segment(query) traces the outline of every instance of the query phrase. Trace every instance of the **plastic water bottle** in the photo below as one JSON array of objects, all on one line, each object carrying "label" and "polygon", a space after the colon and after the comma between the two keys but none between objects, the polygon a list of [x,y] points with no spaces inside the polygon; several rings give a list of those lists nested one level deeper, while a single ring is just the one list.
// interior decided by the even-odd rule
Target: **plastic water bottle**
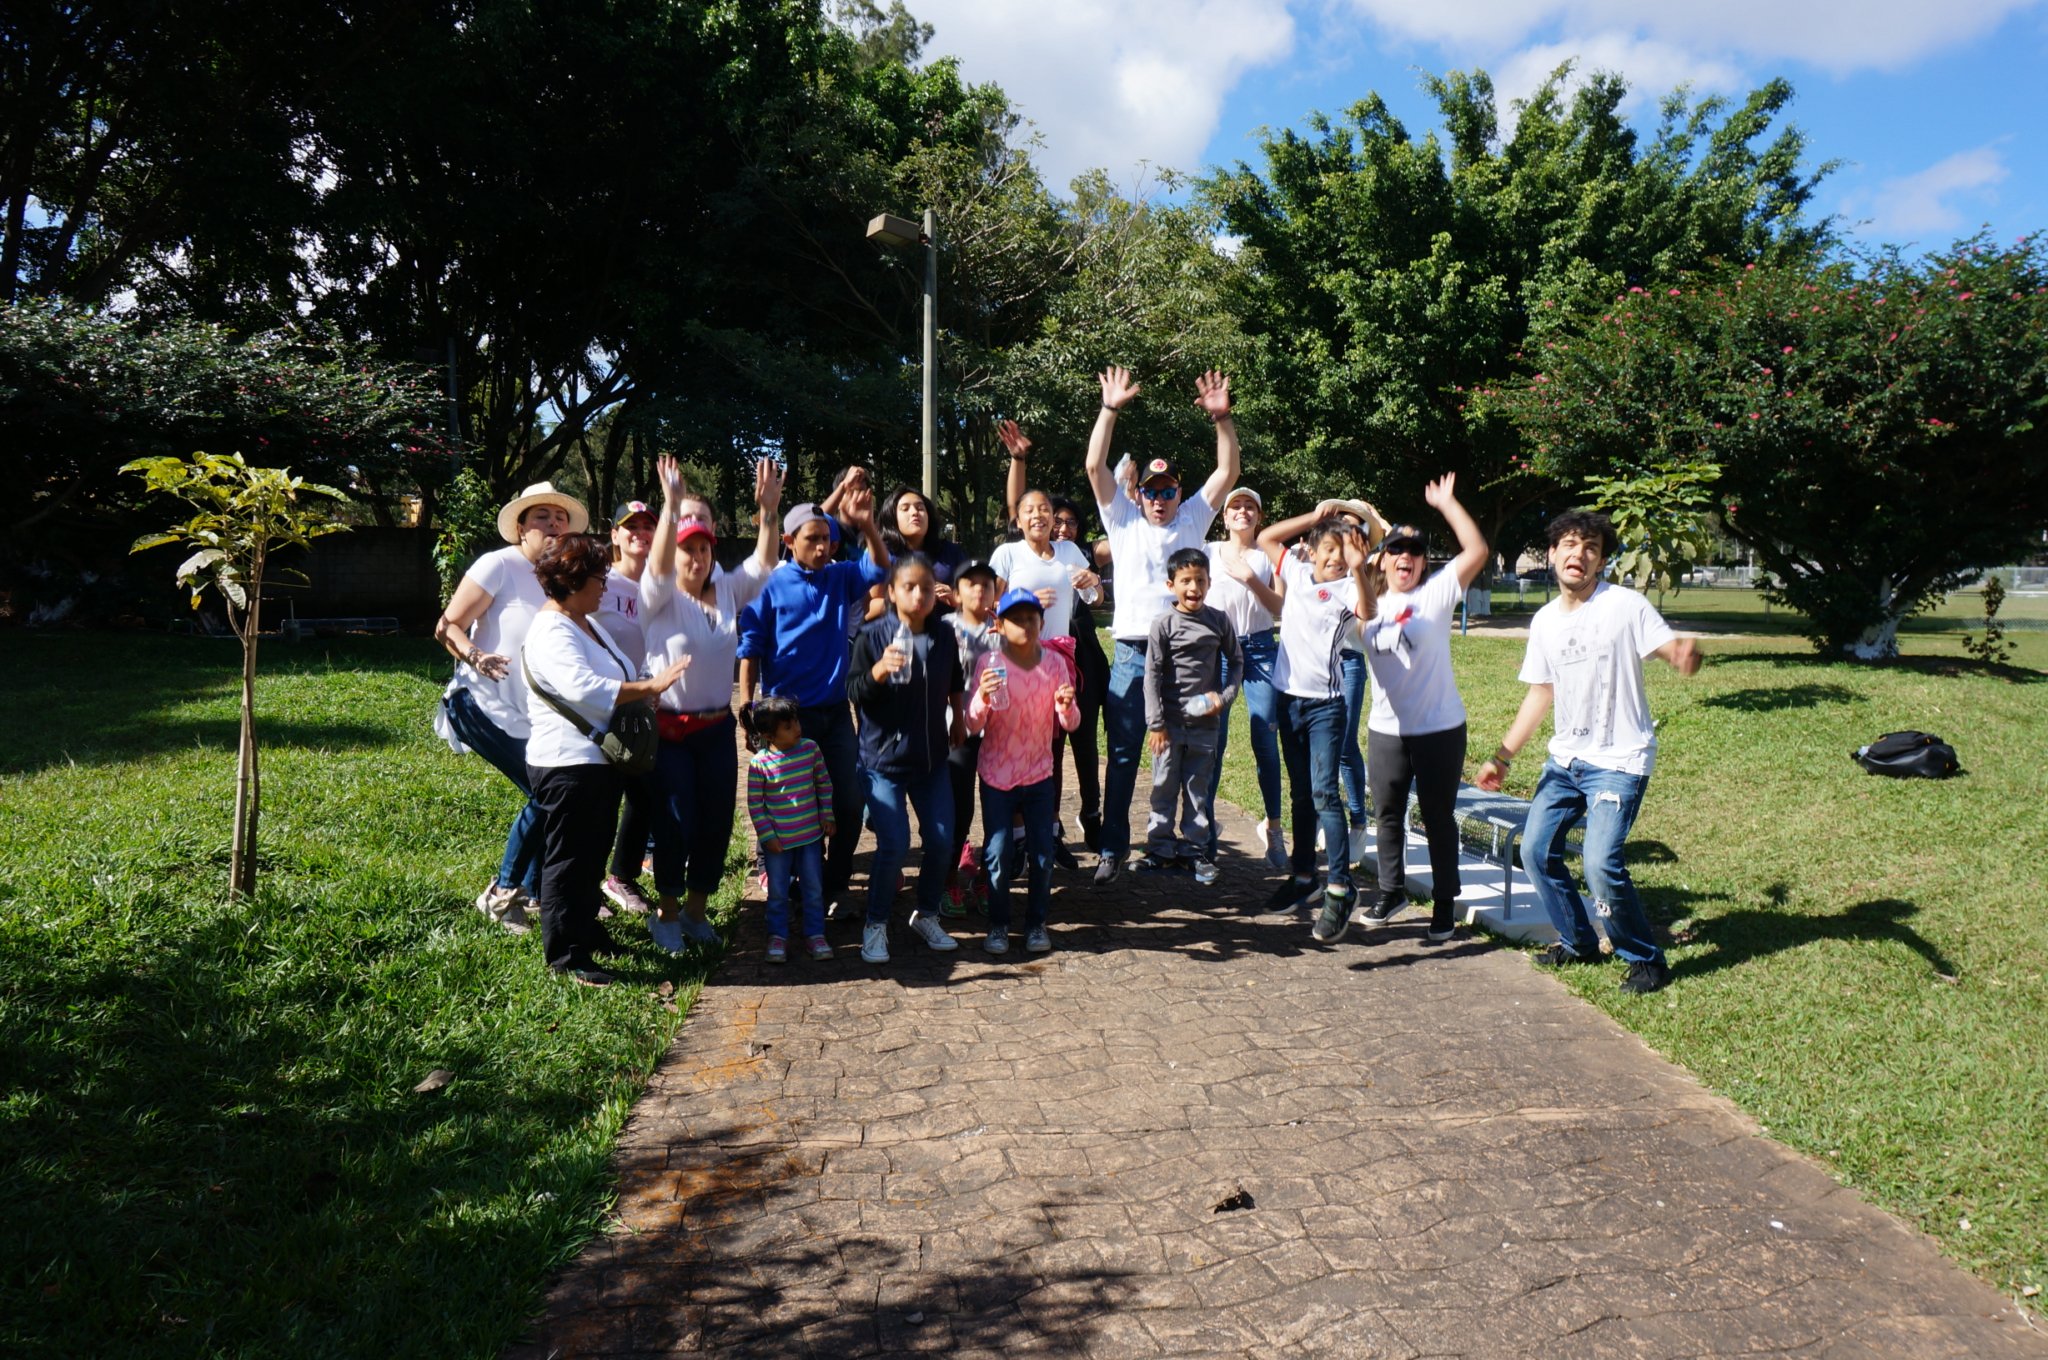
[{"label": "plastic water bottle", "polygon": [[1184,703],[1184,711],[1188,717],[1201,717],[1207,715],[1213,710],[1209,696],[1205,693],[1196,695]]},{"label": "plastic water bottle", "polygon": [[997,687],[990,693],[988,703],[991,710],[1000,711],[1007,710],[1010,706],[1010,696],[1007,685],[1007,669],[1005,663],[999,657],[991,660],[987,670],[998,680]]},{"label": "plastic water bottle", "polygon": [[906,622],[899,618],[898,627],[889,644],[889,649],[900,654],[904,661],[902,667],[888,674],[888,682],[893,685],[907,685],[911,683],[913,670],[914,646],[912,634]]}]

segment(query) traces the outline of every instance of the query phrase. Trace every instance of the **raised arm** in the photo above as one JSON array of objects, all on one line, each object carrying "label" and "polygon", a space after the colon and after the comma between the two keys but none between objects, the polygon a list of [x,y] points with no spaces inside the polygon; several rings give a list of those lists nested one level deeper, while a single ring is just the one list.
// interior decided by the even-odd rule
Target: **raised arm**
[{"label": "raised arm", "polygon": [[870,559],[877,567],[885,567],[892,561],[889,552],[872,512],[872,493],[864,489],[856,488],[847,491],[842,499],[840,517],[842,521],[860,532],[867,547]]},{"label": "raised arm", "polygon": [[1111,365],[1098,375],[1102,403],[1090,437],[1086,455],[1085,468],[1091,489],[1099,506],[1110,504],[1116,493],[1115,480],[1110,470],[1109,455],[1118,413],[1142,391],[1127,369]]},{"label": "raised arm", "polygon": [[1212,419],[1216,432],[1216,468],[1201,489],[1201,496],[1213,510],[1220,510],[1224,499],[1236,484],[1240,474],[1241,450],[1231,411],[1229,378],[1212,370],[1198,378],[1196,406]]},{"label": "raised arm", "polygon": [[1019,504],[1029,485],[1028,458],[1032,443],[1014,420],[1006,419],[997,424],[997,436],[1009,454],[1005,494],[1006,517],[1009,523],[1015,524]]},{"label": "raised arm", "polygon": [[657,473],[663,494],[645,574],[657,580],[666,580],[673,576],[676,551],[677,506],[682,494],[682,478],[679,464],[673,456],[663,455],[657,458]]},{"label": "raised arm", "polygon": [[1343,554],[1344,564],[1354,585],[1358,602],[1358,615],[1363,618],[1372,616],[1376,609],[1379,574],[1370,568],[1370,548],[1369,531],[1362,529],[1347,533],[1343,540]]},{"label": "raised arm", "polygon": [[1455,474],[1447,474],[1425,486],[1424,500],[1442,515],[1458,540],[1460,551],[1450,564],[1461,589],[1469,588],[1486,565],[1489,555],[1489,547],[1476,522],[1454,495]]},{"label": "raised arm", "polygon": [[757,542],[754,555],[764,570],[773,570],[779,561],[781,543],[779,534],[778,513],[786,474],[782,466],[773,459],[764,457],[756,460],[755,504],[758,512]]},{"label": "raised arm", "polygon": [[1326,507],[1333,503],[1325,501],[1319,504],[1315,510],[1274,522],[1261,529],[1257,536],[1257,544],[1267,555],[1278,572],[1288,544],[1306,532],[1326,516]]}]

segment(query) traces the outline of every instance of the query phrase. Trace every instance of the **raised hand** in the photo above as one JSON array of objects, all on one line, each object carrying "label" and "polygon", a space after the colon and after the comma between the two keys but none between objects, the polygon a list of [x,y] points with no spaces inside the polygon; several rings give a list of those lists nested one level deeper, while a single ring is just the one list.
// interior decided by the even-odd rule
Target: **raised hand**
[{"label": "raised hand", "polygon": [[1032,447],[1032,441],[1024,435],[1016,421],[1012,419],[1005,419],[996,426],[996,433],[1001,443],[1012,457],[1026,457]]},{"label": "raised hand", "polygon": [[1431,507],[1440,511],[1449,503],[1455,502],[1454,488],[1455,482],[1455,473],[1448,473],[1443,476],[1426,484],[1424,492],[1425,502]]},{"label": "raised hand", "polygon": [[1128,369],[1113,365],[1106,368],[1098,376],[1101,387],[1102,404],[1113,410],[1120,410],[1141,393],[1141,387],[1134,380]]},{"label": "raised hand", "polygon": [[683,488],[682,472],[678,460],[670,455],[662,455],[657,458],[657,475],[665,496],[672,501],[680,499]]},{"label": "raised hand", "polygon": [[1205,373],[1197,380],[1197,394],[1195,405],[1213,420],[1220,420],[1231,413],[1229,378],[1211,369]]},{"label": "raised hand", "polygon": [[1368,555],[1363,530],[1354,530],[1345,534],[1341,539],[1344,568],[1348,573],[1355,573],[1363,568]]},{"label": "raised hand", "polygon": [[771,458],[763,457],[756,460],[755,501],[758,508],[771,517],[778,508],[786,475],[781,465]]},{"label": "raised hand", "polygon": [[864,531],[872,521],[872,491],[863,486],[853,486],[844,492],[839,509],[839,517],[852,527]]}]

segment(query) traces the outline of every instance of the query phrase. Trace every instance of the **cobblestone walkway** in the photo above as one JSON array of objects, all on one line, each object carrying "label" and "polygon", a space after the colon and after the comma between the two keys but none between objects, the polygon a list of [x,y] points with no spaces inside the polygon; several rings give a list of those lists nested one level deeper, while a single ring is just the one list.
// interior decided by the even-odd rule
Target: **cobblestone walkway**
[{"label": "cobblestone walkway", "polygon": [[[1512,951],[1466,936],[1431,947],[1419,912],[1325,949],[1308,939],[1308,919],[1243,911],[1270,888],[1239,844],[1215,887],[1127,874],[1106,890],[1060,874],[1051,955],[988,958],[974,917],[954,955],[924,953],[898,921],[890,966],[863,965],[843,926],[839,960],[766,967],[757,913],[702,998],[622,1135],[618,1225],[559,1277],[520,1360],[549,1356],[1235,1356],[2048,1356],[2048,1342],[2004,1299],[1788,1149]],[[1684,983],[1644,1004],[1684,1006]]]}]

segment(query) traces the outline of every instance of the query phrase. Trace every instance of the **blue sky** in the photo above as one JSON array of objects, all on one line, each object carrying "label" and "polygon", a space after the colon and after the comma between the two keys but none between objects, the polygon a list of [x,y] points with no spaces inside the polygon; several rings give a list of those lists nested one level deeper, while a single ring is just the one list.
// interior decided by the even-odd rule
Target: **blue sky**
[{"label": "blue sky", "polygon": [[1421,72],[1482,68],[1492,73],[1505,105],[1567,57],[1629,77],[1638,124],[1653,124],[1657,99],[1679,83],[1737,98],[1772,76],[1785,76],[1798,90],[1789,117],[1807,133],[1813,159],[1844,162],[1818,192],[1817,210],[1837,214],[1859,240],[1935,247],[1989,224],[2000,240],[2048,226],[2048,0],[1724,0],[1715,5],[1609,0],[911,0],[911,10],[938,30],[927,55],[957,55],[968,78],[1000,83],[1037,127],[1040,163],[1055,186],[1090,166],[1106,166],[1126,187],[1139,184],[1144,164],[1190,170],[1242,160],[1259,165],[1257,129],[1302,126],[1311,109],[1334,114],[1376,89],[1417,136],[1435,126],[1434,111],[1418,86]]}]

